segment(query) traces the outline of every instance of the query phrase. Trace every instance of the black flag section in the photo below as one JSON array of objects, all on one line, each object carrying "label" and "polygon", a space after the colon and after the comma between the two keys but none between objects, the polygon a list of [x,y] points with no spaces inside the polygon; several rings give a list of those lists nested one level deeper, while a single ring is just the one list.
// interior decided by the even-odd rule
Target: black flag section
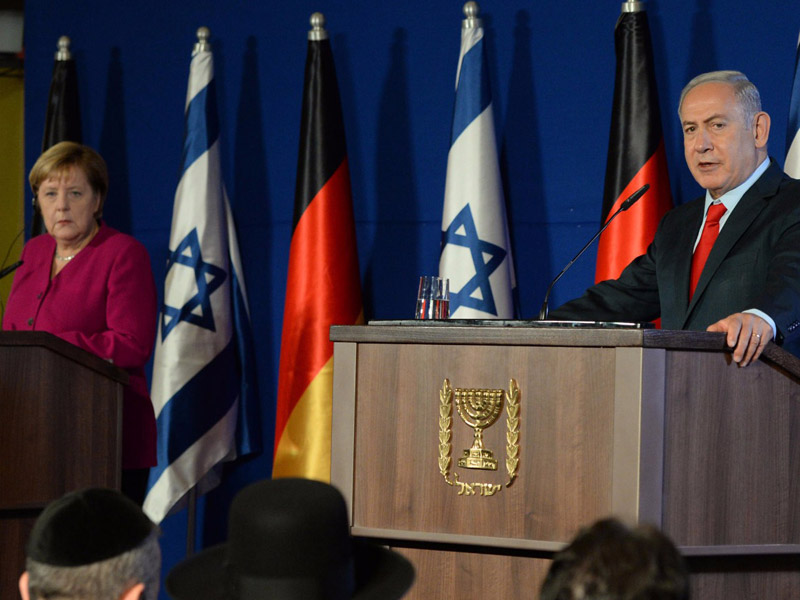
[{"label": "black flag section", "polygon": [[[54,66],[49,93],[42,147],[43,152],[52,146],[62,141],[70,141],[82,143],[82,134],[76,66],[69,49],[70,39],[66,36],[61,36],[58,41],[58,50],[55,56]],[[36,207],[34,198],[34,204],[31,231],[32,237],[46,232],[40,212]]]}]

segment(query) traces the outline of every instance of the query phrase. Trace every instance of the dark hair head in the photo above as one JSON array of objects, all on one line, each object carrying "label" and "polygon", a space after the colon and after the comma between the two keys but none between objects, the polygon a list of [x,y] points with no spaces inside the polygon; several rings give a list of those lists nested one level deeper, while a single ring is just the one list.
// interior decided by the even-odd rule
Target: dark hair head
[{"label": "dark hair head", "polygon": [[669,538],[654,527],[645,524],[630,528],[618,520],[610,518],[599,521],[590,527],[582,530],[572,542],[555,556],[541,588],[540,600],[689,600],[688,572],[680,554]]},{"label": "dark hair head", "polygon": [[133,501],[114,490],[99,488],[90,488],[69,493],[49,504],[40,515],[35,523],[27,545],[27,557],[39,563],[59,567],[77,567],[109,559],[137,548],[157,527]]}]

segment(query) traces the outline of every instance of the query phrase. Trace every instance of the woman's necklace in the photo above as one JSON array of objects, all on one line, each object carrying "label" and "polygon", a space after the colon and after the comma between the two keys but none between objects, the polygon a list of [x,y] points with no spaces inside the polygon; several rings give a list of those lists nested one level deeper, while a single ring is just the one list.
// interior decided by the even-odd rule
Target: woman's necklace
[{"label": "woman's necklace", "polygon": [[91,233],[87,237],[81,244],[77,251],[72,254],[68,256],[61,256],[56,249],[55,255],[55,259],[65,263],[71,261],[91,240],[96,234],[99,227],[95,221]]}]

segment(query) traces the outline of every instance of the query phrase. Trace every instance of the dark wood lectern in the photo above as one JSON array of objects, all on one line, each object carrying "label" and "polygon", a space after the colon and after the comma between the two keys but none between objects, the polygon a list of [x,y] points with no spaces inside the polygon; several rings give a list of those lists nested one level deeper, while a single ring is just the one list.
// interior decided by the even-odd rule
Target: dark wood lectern
[{"label": "dark wood lectern", "polygon": [[[660,526],[680,547],[692,570],[692,597],[707,599],[800,598],[800,360],[771,344],[759,361],[743,369],[733,364],[722,334],[650,330],[499,327],[417,325],[333,327],[334,377],[332,480],[348,497],[353,534],[375,538],[401,550],[416,564],[418,578],[409,599],[534,598],[554,552],[568,542],[580,527],[611,514]],[[472,390],[504,390],[505,404],[495,423],[481,431],[483,446],[497,462],[497,471],[461,468],[457,461],[476,444],[475,429],[460,416],[448,385],[465,397]]]},{"label": "dark wood lectern", "polygon": [[129,378],[125,371],[48,333],[40,332],[0,332],[0,566],[0,598],[18,598],[17,580],[24,568],[24,545],[37,515],[47,503],[71,490],[92,486],[120,488],[122,391]]}]

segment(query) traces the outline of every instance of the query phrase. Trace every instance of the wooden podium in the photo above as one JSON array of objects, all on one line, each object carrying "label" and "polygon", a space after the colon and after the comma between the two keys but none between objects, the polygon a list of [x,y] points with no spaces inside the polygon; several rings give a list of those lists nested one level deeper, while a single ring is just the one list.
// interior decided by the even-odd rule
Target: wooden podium
[{"label": "wooden podium", "polygon": [[[334,370],[332,481],[348,497],[353,535],[376,538],[406,554],[417,567],[417,581],[408,599],[535,598],[553,553],[565,545],[581,527],[609,514],[658,525],[675,541],[689,562],[695,599],[800,598],[800,360],[770,343],[759,362],[740,369],[725,349],[724,334],[626,329],[543,328],[404,323],[399,325],[333,326]],[[475,444],[475,429],[459,416],[454,397],[472,390],[503,390],[504,406],[496,421],[482,430],[483,446],[497,462],[497,471],[462,468],[457,463]]]},{"label": "wooden podium", "polygon": [[24,546],[36,517],[45,505],[68,491],[93,486],[119,489],[121,470],[121,433],[123,385],[127,384],[128,376],[125,371],[48,333],[40,332],[0,332],[0,485],[0,598],[18,598],[17,579],[24,569]]}]

